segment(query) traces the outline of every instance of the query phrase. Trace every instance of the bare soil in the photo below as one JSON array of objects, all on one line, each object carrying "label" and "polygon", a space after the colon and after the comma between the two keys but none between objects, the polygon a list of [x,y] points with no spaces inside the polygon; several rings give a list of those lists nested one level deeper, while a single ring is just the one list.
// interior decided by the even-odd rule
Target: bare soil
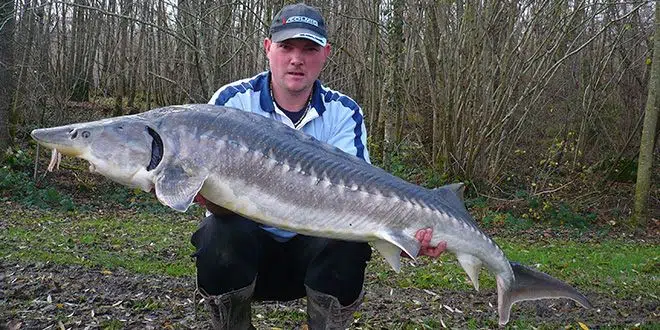
[{"label": "bare soil", "polygon": [[[208,315],[195,292],[195,278],[136,274],[121,270],[108,271],[80,266],[65,266],[46,263],[14,263],[0,262],[0,289],[0,301],[3,307],[0,313],[0,328],[19,329],[209,329]],[[494,292],[429,291],[412,288],[402,289],[379,285],[375,278],[368,274],[366,288],[366,299],[353,325],[354,329],[431,328],[496,328],[497,315],[494,305],[497,299]],[[551,325],[550,329],[562,325],[577,329],[579,321],[588,324],[591,329],[606,328],[637,328],[640,323],[647,329],[659,325],[660,308],[657,301],[636,297],[616,300],[612,297],[586,292],[595,305],[593,310],[585,310],[568,301],[525,302],[514,307],[511,320],[524,319],[524,324]],[[254,304],[253,322],[258,329],[282,328],[287,329],[300,328],[304,320],[305,300],[301,299],[290,302],[266,302]]]}]

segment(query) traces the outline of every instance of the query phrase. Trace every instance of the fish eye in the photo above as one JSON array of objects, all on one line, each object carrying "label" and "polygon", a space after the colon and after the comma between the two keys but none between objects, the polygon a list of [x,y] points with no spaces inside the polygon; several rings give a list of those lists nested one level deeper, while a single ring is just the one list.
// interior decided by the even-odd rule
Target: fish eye
[{"label": "fish eye", "polygon": [[89,131],[83,131],[82,133],[82,137],[84,138],[88,138],[90,135]]}]

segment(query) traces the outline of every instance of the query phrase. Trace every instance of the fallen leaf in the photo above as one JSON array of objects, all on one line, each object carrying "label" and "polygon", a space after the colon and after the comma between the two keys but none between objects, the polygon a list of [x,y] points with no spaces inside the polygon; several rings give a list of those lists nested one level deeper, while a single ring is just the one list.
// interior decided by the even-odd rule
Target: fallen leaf
[{"label": "fallen leaf", "polygon": [[22,324],[22,322],[14,320],[12,321],[10,321],[7,325],[9,330],[17,330],[21,328]]},{"label": "fallen leaf", "polygon": [[581,322],[578,322],[579,325],[582,330],[589,330],[589,327],[585,324]]},{"label": "fallen leaf", "polygon": [[432,291],[425,289],[423,291],[430,295],[434,296],[438,296],[438,294]]}]

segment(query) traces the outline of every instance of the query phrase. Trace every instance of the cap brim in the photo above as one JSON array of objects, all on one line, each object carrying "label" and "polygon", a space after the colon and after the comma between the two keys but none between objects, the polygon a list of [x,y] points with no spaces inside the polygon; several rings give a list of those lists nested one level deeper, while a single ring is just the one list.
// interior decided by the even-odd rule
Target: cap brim
[{"label": "cap brim", "polygon": [[308,29],[300,28],[296,28],[292,29],[285,29],[287,30],[277,32],[272,34],[271,40],[275,42],[281,42],[285,40],[298,38],[307,39],[312,41],[324,47],[327,43],[327,39],[312,31]]}]

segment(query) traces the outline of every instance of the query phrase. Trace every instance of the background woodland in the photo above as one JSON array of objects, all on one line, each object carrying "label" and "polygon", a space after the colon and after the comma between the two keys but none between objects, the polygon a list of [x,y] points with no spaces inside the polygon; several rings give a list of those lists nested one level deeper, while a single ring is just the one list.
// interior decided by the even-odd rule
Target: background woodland
[{"label": "background woodland", "polygon": [[[610,207],[625,215],[631,211],[641,133],[651,73],[655,6],[653,1],[618,1],[512,0],[506,1],[436,0],[306,1],[323,11],[333,49],[322,78],[324,84],[352,96],[364,109],[373,163],[417,183],[432,186],[459,180],[470,182],[473,193],[509,202],[536,196],[554,196],[582,210]],[[288,1],[126,0],[1,0],[0,13],[0,147],[21,144],[33,128],[139,112],[161,106],[186,103],[206,103],[216,89],[229,82],[254,75],[268,67],[262,45],[273,15]],[[657,218],[659,193],[656,185],[651,184],[650,213]],[[656,165],[659,157],[657,142],[653,154]],[[652,182],[659,181],[656,168]]]}]

